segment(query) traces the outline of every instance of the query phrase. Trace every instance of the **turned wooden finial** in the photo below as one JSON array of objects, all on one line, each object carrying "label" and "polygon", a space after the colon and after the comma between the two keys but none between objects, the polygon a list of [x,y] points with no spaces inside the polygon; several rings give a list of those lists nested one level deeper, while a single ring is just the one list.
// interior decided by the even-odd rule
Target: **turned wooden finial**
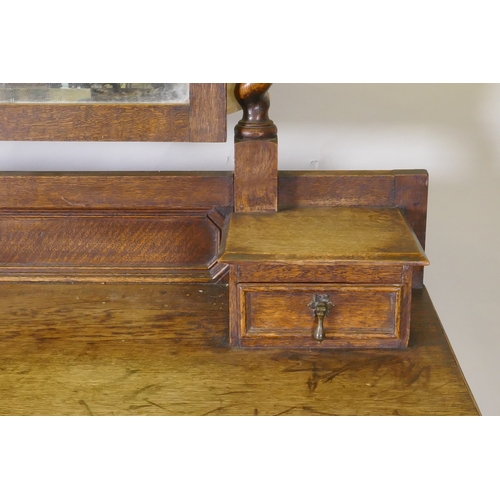
[{"label": "turned wooden finial", "polygon": [[235,98],[241,106],[243,111],[243,117],[238,123],[235,128],[235,141],[252,140],[259,140],[263,139],[270,140],[276,139],[277,135],[277,128],[273,121],[269,119],[268,112],[270,104],[267,92],[272,84],[270,83],[237,83],[235,86]]}]

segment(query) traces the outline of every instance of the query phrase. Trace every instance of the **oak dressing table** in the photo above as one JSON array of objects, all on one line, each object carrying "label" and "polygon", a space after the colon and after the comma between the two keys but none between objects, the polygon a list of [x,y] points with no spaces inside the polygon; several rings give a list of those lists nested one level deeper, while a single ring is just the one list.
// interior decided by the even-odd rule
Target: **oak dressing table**
[{"label": "oak dressing table", "polygon": [[[244,113],[235,133],[235,174],[223,172],[51,173],[2,172],[0,183],[0,316],[1,332],[0,413],[5,414],[59,414],[364,415],[479,414],[423,284],[423,275],[428,174],[424,171],[350,171],[278,172],[277,129],[268,116],[268,84],[236,84],[236,97]],[[222,84],[190,84],[188,103],[168,105],[145,103],[10,103],[0,104],[0,140],[81,140],[220,141],[225,139],[226,86]],[[283,228],[292,216],[291,229],[310,219],[334,215],[358,214],[366,236],[366,219],[385,217],[384,231],[402,230],[406,239],[389,239],[376,250],[358,246],[357,251],[372,257],[360,265],[336,254],[318,263],[297,255],[283,266],[276,253],[255,259],[255,251],[277,242],[267,236],[259,243],[254,229],[249,232],[250,247],[237,255],[235,247],[249,228],[245,221],[266,219]],[[343,319],[340,334],[334,329],[335,307]],[[246,326],[260,331],[259,341],[241,341],[252,337]],[[377,265],[372,255],[385,253],[384,262]],[[234,316],[243,310],[250,315],[248,322]],[[354,329],[361,341],[346,341]],[[292,309],[283,315],[283,303]]]}]

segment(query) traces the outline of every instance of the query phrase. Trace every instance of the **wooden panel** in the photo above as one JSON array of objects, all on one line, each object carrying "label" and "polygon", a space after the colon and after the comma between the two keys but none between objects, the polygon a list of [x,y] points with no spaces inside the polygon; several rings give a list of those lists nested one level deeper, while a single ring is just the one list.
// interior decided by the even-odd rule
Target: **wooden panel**
[{"label": "wooden panel", "polygon": [[190,105],[189,118],[190,122],[189,133],[189,142],[226,142],[226,125],[227,121],[226,108],[226,84],[196,84],[192,83],[190,86]]},{"label": "wooden panel", "polygon": [[276,212],[278,204],[278,147],[277,142],[264,140],[246,141],[235,143],[234,198],[234,208],[236,212]]},{"label": "wooden panel", "polygon": [[0,172],[0,209],[23,210],[74,209],[104,209],[127,210],[150,209],[182,209],[186,210],[204,208],[208,209],[214,206],[225,207],[232,205],[232,174],[228,172],[213,172],[201,173],[191,172],[91,173],[40,173]]},{"label": "wooden panel", "polygon": [[150,215],[110,216],[101,214],[77,215],[62,215],[56,216],[0,217],[0,261],[5,265],[69,265],[108,265],[127,266],[170,265],[179,266],[191,264],[196,266],[207,265],[213,260],[219,235],[217,229],[205,215]]},{"label": "wooden panel", "polygon": [[394,174],[390,171],[280,171],[279,176],[279,209],[305,207],[360,206],[375,206],[394,207]]},{"label": "wooden panel", "polygon": [[[121,207],[127,208],[154,207],[184,207],[193,200],[187,207],[227,206],[232,204],[232,172],[190,172],[80,173],[36,173],[0,172],[0,208],[46,208],[50,206],[68,208],[68,203],[57,199],[63,190],[79,198],[69,200],[89,208]],[[397,204],[394,197],[395,179],[394,171],[376,172],[307,171],[303,172],[281,171],[279,175],[279,191],[280,209],[286,208],[332,206],[354,206],[401,207],[408,214],[408,202],[399,195]],[[425,225],[426,206],[417,200],[419,209],[414,210],[409,222],[416,231],[422,245],[425,234],[421,230]],[[409,179],[416,175],[419,179],[417,199],[421,196],[420,190],[426,187],[426,174],[421,171],[410,171]]]},{"label": "wooden panel", "polygon": [[[119,174],[74,173],[62,174],[53,173],[27,174],[7,172],[0,176],[0,219],[2,247],[0,251],[0,280],[57,281],[134,281],[203,282],[222,279],[227,270],[225,266],[216,264],[221,228],[232,201],[232,177],[230,173],[141,173]],[[212,208],[220,205],[219,211]]]},{"label": "wooden panel", "polygon": [[373,266],[360,264],[355,266],[341,265],[323,265],[319,266],[309,265],[277,265],[247,263],[243,266],[239,266],[238,282],[285,282],[306,283],[310,282],[337,283],[355,283],[388,284],[400,283],[402,278],[402,266]]},{"label": "wooden panel", "polygon": [[227,348],[228,308],[228,288],[223,285],[118,285],[0,284],[0,414],[5,415],[477,415],[478,411],[425,289],[414,291],[410,347],[405,350],[352,351],[286,350],[244,350]]},{"label": "wooden panel", "polygon": [[9,103],[0,105],[0,140],[77,141],[189,141],[189,105],[125,104],[45,104],[39,103],[25,104]]},{"label": "wooden panel", "polygon": [[[24,279],[30,274],[41,278],[49,276],[73,280],[83,276],[87,279],[104,280],[113,275],[119,280],[126,276],[129,280],[147,277],[167,281],[169,269],[179,270],[207,272],[215,264],[220,240],[220,230],[205,213],[122,214],[112,215],[97,212],[85,214],[52,213],[45,216],[0,216],[0,274],[5,275],[1,279]],[[186,281],[192,280],[186,275]]]},{"label": "wooden panel", "polygon": [[[398,325],[401,306],[401,287],[393,286],[348,286],[327,284],[323,285],[267,285],[239,284],[239,298],[241,345],[265,347],[276,346],[286,346],[316,348],[349,347],[399,347],[398,334]],[[312,302],[314,294],[327,294],[334,306],[324,321],[325,339],[321,344],[312,339],[312,333],[316,325],[314,313],[308,305]]]}]

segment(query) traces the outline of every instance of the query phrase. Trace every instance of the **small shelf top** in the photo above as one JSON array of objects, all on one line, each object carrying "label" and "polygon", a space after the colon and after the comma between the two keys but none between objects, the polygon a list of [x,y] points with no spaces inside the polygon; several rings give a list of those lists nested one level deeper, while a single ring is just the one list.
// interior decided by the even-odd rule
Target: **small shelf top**
[{"label": "small shelf top", "polygon": [[359,261],[384,264],[403,263],[417,265],[428,265],[429,261],[415,235],[398,208],[329,207],[286,210],[275,213],[232,213],[224,231],[220,262],[235,263],[253,262],[302,264],[313,263],[334,263]]}]

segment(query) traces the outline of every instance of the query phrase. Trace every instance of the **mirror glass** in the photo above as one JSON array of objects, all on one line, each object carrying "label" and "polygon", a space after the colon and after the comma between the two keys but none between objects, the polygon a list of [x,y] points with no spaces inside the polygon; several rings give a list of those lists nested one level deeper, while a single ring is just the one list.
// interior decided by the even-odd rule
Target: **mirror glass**
[{"label": "mirror glass", "polygon": [[0,83],[0,102],[29,103],[83,103],[88,102],[131,103],[185,104],[189,102],[189,83],[183,83]]}]

